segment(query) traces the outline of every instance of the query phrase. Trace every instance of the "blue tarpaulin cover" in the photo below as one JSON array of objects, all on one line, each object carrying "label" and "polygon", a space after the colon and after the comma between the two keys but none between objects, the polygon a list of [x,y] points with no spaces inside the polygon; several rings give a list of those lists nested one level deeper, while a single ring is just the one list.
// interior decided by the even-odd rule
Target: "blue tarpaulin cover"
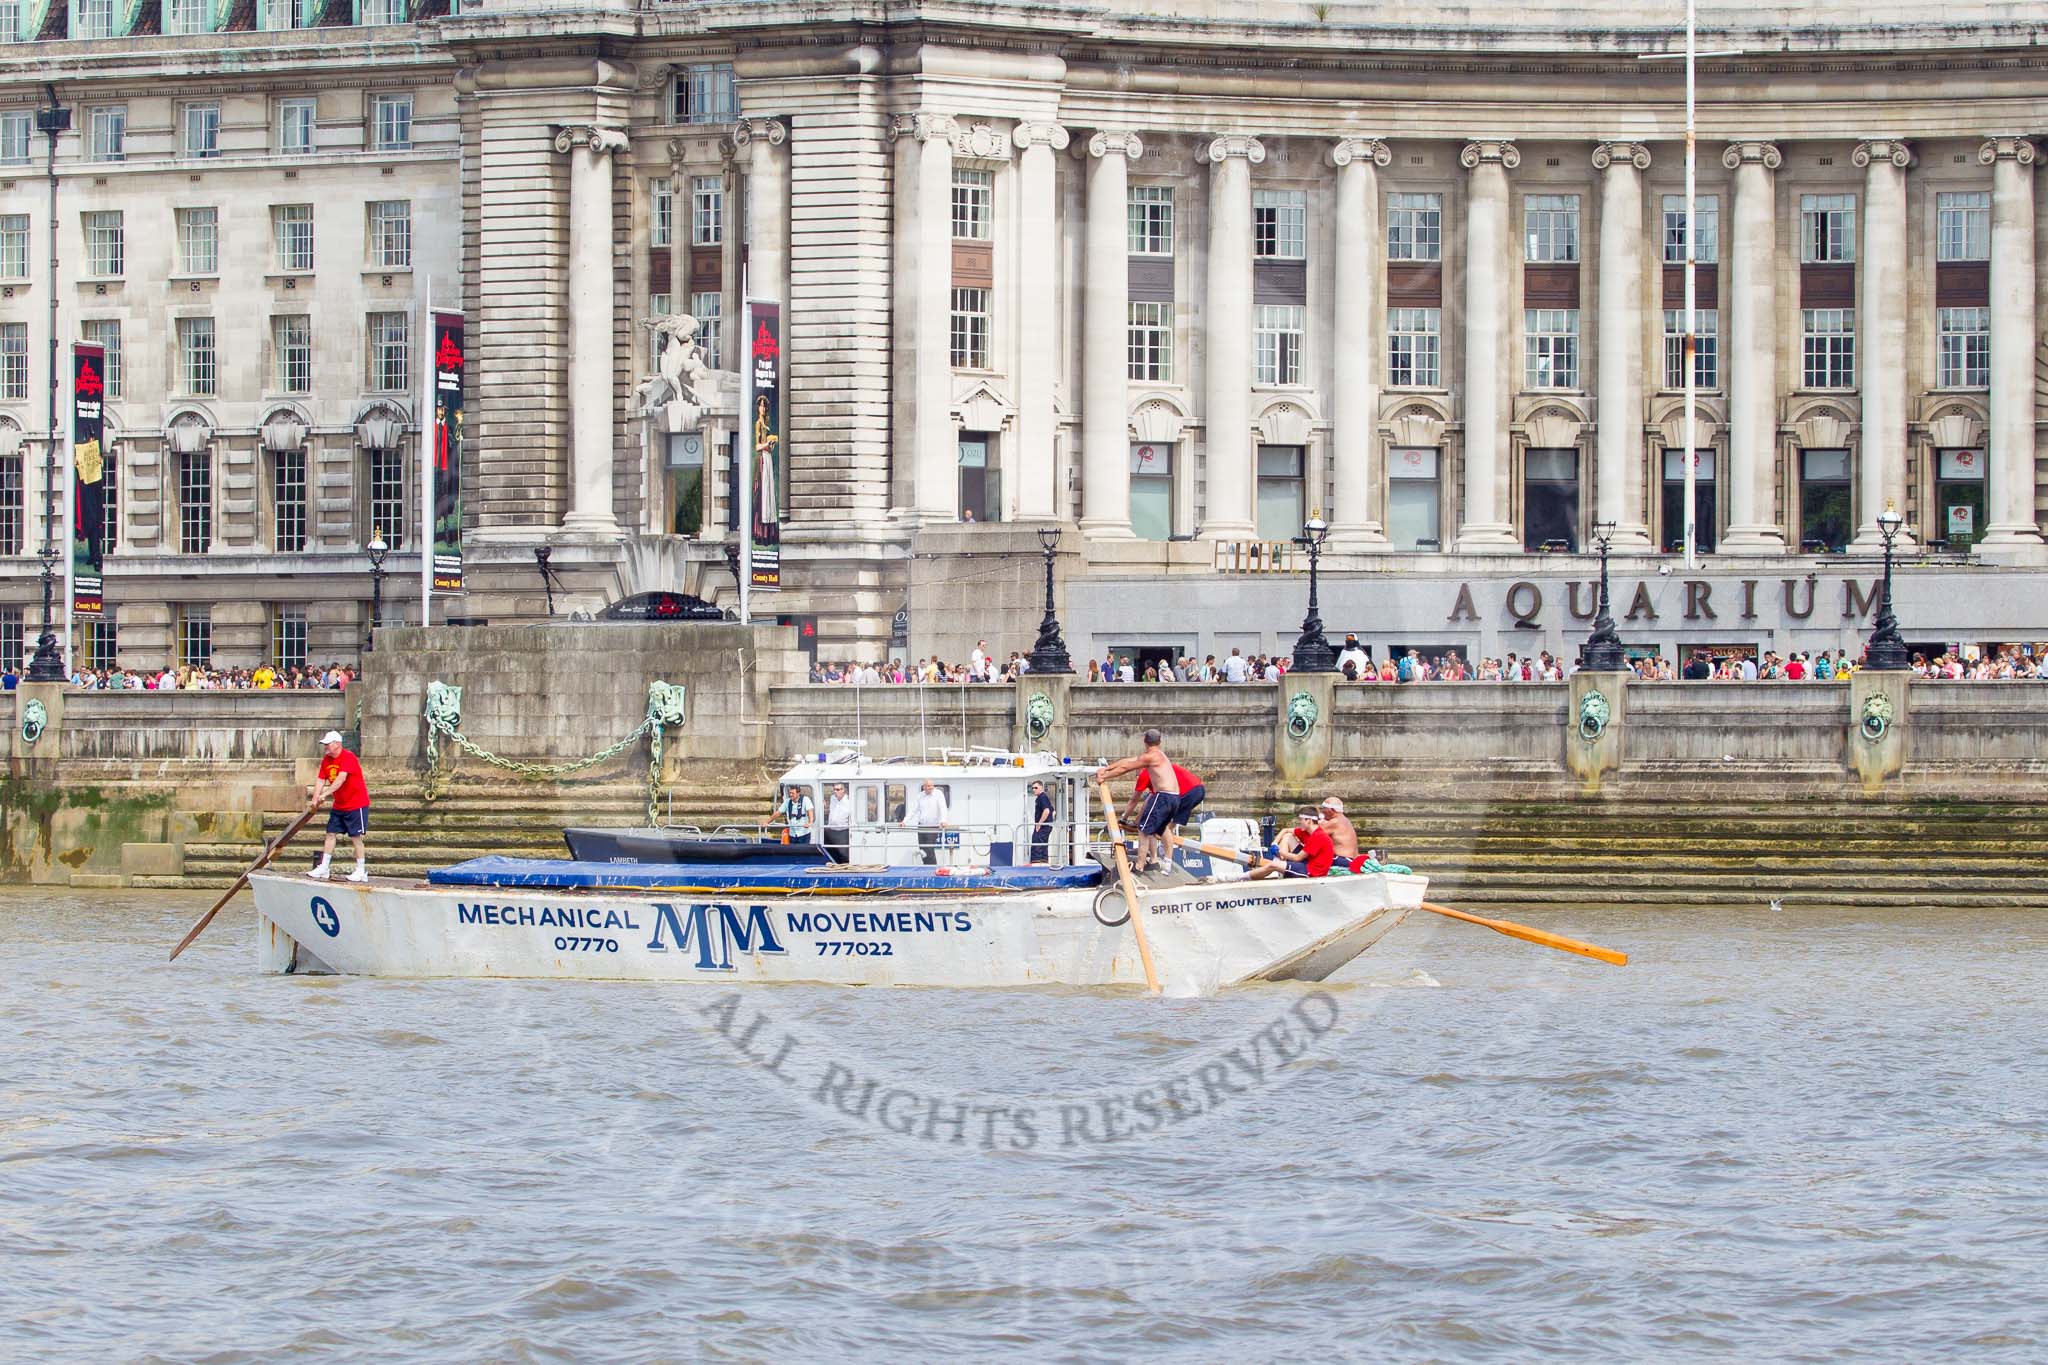
[{"label": "blue tarpaulin cover", "polygon": [[629,864],[517,858],[491,854],[427,873],[431,885],[573,889],[577,888],[751,890],[775,893],[884,894],[895,892],[1064,889],[1096,886],[1105,875],[1099,864],[1089,863],[1066,867],[1002,867],[953,873],[929,867],[845,868],[812,864]]}]

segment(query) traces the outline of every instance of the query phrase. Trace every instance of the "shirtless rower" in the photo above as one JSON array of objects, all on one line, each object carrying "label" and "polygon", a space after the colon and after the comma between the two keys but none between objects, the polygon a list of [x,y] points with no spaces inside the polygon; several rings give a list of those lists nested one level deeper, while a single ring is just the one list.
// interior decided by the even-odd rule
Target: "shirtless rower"
[{"label": "shirtless rower", "polygon": [[1359,856],[1359,844],[1355,829],[1344,813],[1343,803],[1339,797],[1329,796],[1321,804],[1321,828],[1331,838],[1336,861],[1348,864]]},{"label": "shirtless rower", "polygon": [[1099,782],[1134,771],[1143,771],[1149,778],[1150,789],[1137,826],[1137,860],[1133,872],[1145,872],[1157,861],[1165,861],[1163,836],[1179,807],[1180,785],[1174,765],[1163,749],[1161,731],[1146,730],[1141,738],[1145,748],[1137,755],[1111,763],[1096,770],[1095,775]]}]

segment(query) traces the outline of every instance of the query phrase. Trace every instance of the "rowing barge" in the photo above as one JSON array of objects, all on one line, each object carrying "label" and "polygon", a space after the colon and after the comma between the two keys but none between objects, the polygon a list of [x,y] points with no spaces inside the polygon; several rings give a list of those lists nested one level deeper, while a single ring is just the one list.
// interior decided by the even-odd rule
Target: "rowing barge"
[{"label": "rowing barge", "polygon": [[[781,782],[810,796],[813,810],[846,813],[845,826],[805,828],[779,859],[726,832],[704,839],[719,850],[692,857],[688,831],[610,844],[607,860],[486,857],[431,871],[423,882],[332,883],[269,868],[250,876],[259,918],[259,962],[266,970],[406,977],[511,977],[711,982],[786,982],[972,988],[1144,986],[1146,977],[1120,886],[1089,831],[1089,766],[1050,756],[961,750],[930,760],[877,760],[848,745],[797,761]],[[1248,881],[1232,863],[1183,848],[1172,866],[1139,880],[1134,889],[1162,989],[1198,995],[1261,981],[1323,979],[1373,946],[1423,900],[1426,878],[1391,871],[1331,878]],[[927,778],[946,796],[950,818],[940,829],[905,826],[903,810]],[[1207,820],[1201,842],[1246,850],[1257,838],[1249,821]],[[1056,806],[1052,827],[1033,829],[1031,782],[1043,781]]]}]

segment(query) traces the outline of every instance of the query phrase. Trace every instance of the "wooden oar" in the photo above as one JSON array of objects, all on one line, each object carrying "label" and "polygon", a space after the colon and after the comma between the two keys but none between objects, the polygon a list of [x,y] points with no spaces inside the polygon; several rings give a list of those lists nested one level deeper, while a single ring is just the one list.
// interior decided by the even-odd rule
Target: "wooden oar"
[{"label": "wooden oar", "polygon": [[[1491,919],[1428,902],[1420,902],[1420,908],[1482,926],[1511,937],[1617,965],[1626,965],[1628,958],[1624,953],[1504,920]],[[1233,850],[1172,837],[1171,842],[1249,866],[1254,865],[1254,860]],[[1301,875],[1290,870],[1287,875]]]},{"label": "wooden oar", "polygon": [[268,864],[283,848],[317,813],[317,807],[307,810],[295,819],[257,858],[240,876],[227,892],[196,923],[172,951],[169,958],[173,961],[202,934],[224,906],[243,889],[252,873]]},{"label": "wooden oar", "polygon": [[1115,809],[1106,780],[1097,779],[1104,806],[1106,823],[1111,840],[1120,884],[1140,953],[1143,968],[1150,991],[1156,995],[1161,990],[1146,935],[1142,913],[1135,889]]},{"label": "wooden oar", "polygon": [[1445,916],[1485,927],[1507,936],[1620,966],[1628,964],[1628,956],[1624,953],[1507,921],[1487,918],[1429,902],[1420,902],[1420,908]]}]

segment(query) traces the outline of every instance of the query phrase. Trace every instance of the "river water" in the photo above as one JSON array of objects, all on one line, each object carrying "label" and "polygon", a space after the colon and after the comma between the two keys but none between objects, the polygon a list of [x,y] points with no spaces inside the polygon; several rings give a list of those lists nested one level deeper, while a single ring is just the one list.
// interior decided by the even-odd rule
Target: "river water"
[{"label": "river water", "polygon": [[[1626,1361],[1710,1358],[2038,1361],[2048,1356],[2048,1160],[2048,917],[1999,911],[1559,913],[1544,926],[1630,951],[1619,970],[1444,921],[1411,922],[1325,988],[1271,987],[1201,1001],[1078,992],[1017,994],[282,978],[254,974],[246,900],[174,967],[163,958],[205,897],[11,892],[0,903],[0,1357],[43,1360],[871,1358],[1008,1352],[1043,1357],[1529,1359],[1541,1351]],[[786,1078],[769,1069],[778,1036],[800,1041]]]}]

